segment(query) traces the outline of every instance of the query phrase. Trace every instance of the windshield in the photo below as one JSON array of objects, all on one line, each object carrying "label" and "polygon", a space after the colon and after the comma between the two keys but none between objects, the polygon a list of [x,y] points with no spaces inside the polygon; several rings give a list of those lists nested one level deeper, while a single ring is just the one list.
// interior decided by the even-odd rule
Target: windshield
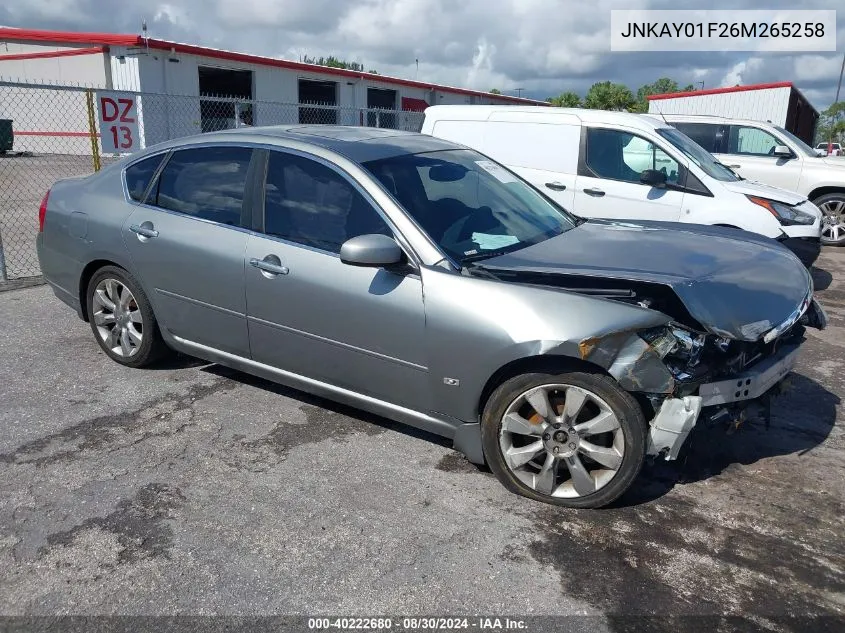
[{"label": "windshield", "polygon": [[419,154],[408,154],[362,164],[372,173],[441,249],[459,264],[512,251],[547,240],[576,226],[579,221],[500,165],[471,150],[446,150]]},{"label": "windshield", "polygon": [[687,136],[675,128],[667,127],[657,129],[658,134],[667,140],[707,174],[714,179],[725,182],[731,182],[741,180],[732,170],[718,162],[716,158]]},{"label": "windshield", "polygon": [[793,144],[799,148],[801,152],[808,156],[814,157],[818,157],[818,151],[811,147],[802,140],[787,130],[779,126],[773,126],[776,130],[790,140]]}]

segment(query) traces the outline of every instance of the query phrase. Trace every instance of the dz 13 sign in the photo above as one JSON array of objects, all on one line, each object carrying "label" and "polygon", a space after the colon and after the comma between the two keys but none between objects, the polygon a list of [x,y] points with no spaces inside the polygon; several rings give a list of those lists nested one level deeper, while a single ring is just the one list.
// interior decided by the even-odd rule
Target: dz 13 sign
[{"label": "dz 13 sign", "polygon": [[137,95],[132,93],[114,92],[100,92],[96,93],[99,122],[99,127],[102,149],[103,153],[131,153],[141,148],[138,127]]}]

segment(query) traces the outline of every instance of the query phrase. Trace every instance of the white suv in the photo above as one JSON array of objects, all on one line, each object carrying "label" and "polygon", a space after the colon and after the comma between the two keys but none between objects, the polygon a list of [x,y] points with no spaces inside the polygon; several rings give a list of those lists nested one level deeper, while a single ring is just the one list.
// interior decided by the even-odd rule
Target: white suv
[{"label": "white suv", "polygon": [[662,118],[688,136],[744,178],[793,191],[810,199],[823,212],[822,244],[845,245],[845,159],[819,156],[817,151],[786,130],[770,123],[700,115],[668,115],[646,115],[658,119]]},{"label": "white suv", "polygon": [[840,143],[820,142],[822,143],[817,144],[816,149],[823,153],[823,155],[840,156],[842,155],[842,149]]}]

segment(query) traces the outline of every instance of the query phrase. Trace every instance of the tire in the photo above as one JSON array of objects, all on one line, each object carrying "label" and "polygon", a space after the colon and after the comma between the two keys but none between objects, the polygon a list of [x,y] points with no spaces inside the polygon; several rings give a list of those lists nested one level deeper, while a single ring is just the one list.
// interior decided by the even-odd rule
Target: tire
[{"label": "tire", "polygon": [[[509,490],[537,501],[570,508],[597,508],[610,504],[629,488],[641,470],[645,455],[647,425],[639,404],[610,377],[599,373],[574,372],[559,374],[534,373],[517,376],[503,383],[493,392],[484,409],[481,427],[483,448],[487,462],[499,481]],[[541,416],[537,409],[549,406],[543,402],[552,403],[553,415]],[[537,449],[539,441],[542,447],[531,460],[518,465]],[[567,411],[567,402],[571,402],[574,418]],[[539,394],[546,393],[545,402]]]},{"label": "tire", "polygon": [[823,216],[821,242],[824,245],[840,246],[845,245],[845,192],[836,192],[817,197],[811,201],[821,209]]},{"label": "tire", "polygon": [[124,269],[110,265],[99,269],[90,279],[86,292],[86,299],[90,325],[96,341],[111,359],[125,366],[136,368],[149,366],[167,354],[168,349],[162,338],[150,303],[139,283]]}]

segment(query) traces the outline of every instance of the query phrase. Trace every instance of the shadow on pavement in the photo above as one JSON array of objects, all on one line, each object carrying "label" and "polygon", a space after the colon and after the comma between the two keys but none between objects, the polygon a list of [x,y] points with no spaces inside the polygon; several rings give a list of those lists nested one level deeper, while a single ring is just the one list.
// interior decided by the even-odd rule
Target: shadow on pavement
[{"label": "shadow on pavement", "polygon": [[451,447],[453,443],[450,439],[440,436],[349,406],[296,389],[226,367],[219,365],[200,362],[207,365],[201,371],[232,380],[242,384],[268,391],[306,404],[328,410],[366,423],[371,424],[443,446]]},{"label": "shadow on pavement", "polygon": [[814,266],[811,271],[811,275],[813,280],[814,289],[817,291],[823,291],[830,287],[833,280],[832,274],[826,270]]}]

